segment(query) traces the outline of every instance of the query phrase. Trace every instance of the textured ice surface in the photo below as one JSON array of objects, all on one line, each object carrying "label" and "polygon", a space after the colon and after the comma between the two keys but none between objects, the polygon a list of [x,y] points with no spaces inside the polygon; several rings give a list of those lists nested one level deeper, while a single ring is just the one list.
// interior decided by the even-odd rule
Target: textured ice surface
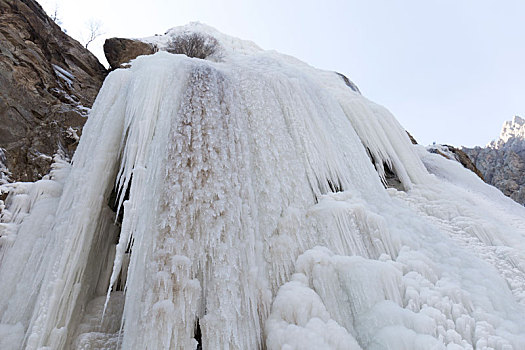
[{"label": "textured ice surface", "polygon": [[[338,74],[313,68],[289,56],[259,50],[254,44],[228,37],[202,25],[193,24],[150,39],[163,48],[196,34],[215,46],[206,60],[162,52],[134,60],[129,69],[119,69],[109,74],[92,109],[71,166],[56,167],[50,178],[31,184],[12,185],[0,229],[0,343],[2,349],[195,349],[200,343],[204,349],[525,349],[525,210],[458,164],[411,144],[405,131],[390,113],[349,88]],[[404,191],[384,187],[386,172],[396,174]]]},{"label": "textured ice surface", "polygon": [[0,185],[2,185],[8,182],[8,180],[10,173],[6,165],[4,164],[7,162],[4,149],[0,148]]}]

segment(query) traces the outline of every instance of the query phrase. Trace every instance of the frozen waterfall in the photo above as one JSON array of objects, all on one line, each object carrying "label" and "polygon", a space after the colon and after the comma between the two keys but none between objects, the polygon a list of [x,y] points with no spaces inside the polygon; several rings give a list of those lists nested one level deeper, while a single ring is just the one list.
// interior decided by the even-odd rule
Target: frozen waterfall
[{"label": "frozen waterfall", "polygon": [[[114,70],[105,81],[86,123],[77,151],[70,163],[57,156],[53,171],[39,182],[2,185],[8,193],[0,224],[0,349],[358,349],[525,349],[525,210],[455,162],[427,152],[422,146],[412,145],[404,129],[386,109],[369,101],[336,73],[317,70],[289,56],[261,50],[250,42],[229,37],[198,23],[170,30],[166,35],[143,40],[155,43],[161,51],[132,60],[130,68]],[[190,57],[172,47],[197,40],[203,58]]]}]

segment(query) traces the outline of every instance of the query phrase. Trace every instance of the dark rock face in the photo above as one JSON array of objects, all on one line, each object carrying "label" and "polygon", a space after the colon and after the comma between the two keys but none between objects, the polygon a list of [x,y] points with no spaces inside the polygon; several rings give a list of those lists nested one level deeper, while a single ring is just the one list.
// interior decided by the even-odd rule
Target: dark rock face
[{"label": "dark rock face", "polygon": [[111,38],[106,40],[103,47],[105,55],[112,69],[117,69],[123,64],[141,55],[147,55],[152,54],[157,50],[154,46],[144,42],[137,40],[121,38]]},{"label": "dark rock face", "polygon": [[65,34],[45,13],[35,0],[0,0],[0,147],[5,150],[5,164],[9,170],[11,181],[36,181],[48,172],[52,157],[60,146],[67,154],[74,152],[79,134],[86,120],[87,111],[91,106],[107,73],[105,69],[92,54],[79,43]]},{"label": "dark rock face", "polygon": [[407,131],[406,132],[412,144],[417,145],[418,143],[416,139]]},{"label": "dark rock face", "polygon": [[361,93],[358,87],[349,79],[344,75],[338,72],[336,72],[343,80],[348,87],[354,91],[360,94],[362,94]]},{"label": "dark rock face", "polygon": [[464,148],[462,149],[473,161],[485,178],[486,182],[498,188],[506,195],[513,199],[520,204],[525,205],[525,120],[516,116],[512,121],[509,121],[504,124],[500,137],[497,141],[492,142],[486,147]]}]

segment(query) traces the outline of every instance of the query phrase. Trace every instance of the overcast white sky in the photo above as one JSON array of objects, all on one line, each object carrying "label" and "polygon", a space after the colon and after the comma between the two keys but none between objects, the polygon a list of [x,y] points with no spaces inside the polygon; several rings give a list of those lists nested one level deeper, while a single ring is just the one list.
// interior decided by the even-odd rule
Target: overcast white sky
[{"label": "overcast white sky", "polygon": [[325,0],[321,1],[271,0],[262,1],[240,0],[140,0],[38,0],[50,14],[58,6],[58,16],[69,35],[82,42],[87,35],[86,22],[91,18],[101,20],[105,35],[89,46],[98,56],[102,56],[102,44],[106,37],[144,37],[163,33],[169,28],[197,20],[210,25],[227,34],[253,41],[264,49],[273,49],[296,57],[316,67],[338,71],[345,74],[358,85],[364,95],[391,110],[400,122],[420,143],[427,144],[434,142],[468,146],[484,145],[498,136],[502,123],[516,115],[525,116],[525,0]]}]

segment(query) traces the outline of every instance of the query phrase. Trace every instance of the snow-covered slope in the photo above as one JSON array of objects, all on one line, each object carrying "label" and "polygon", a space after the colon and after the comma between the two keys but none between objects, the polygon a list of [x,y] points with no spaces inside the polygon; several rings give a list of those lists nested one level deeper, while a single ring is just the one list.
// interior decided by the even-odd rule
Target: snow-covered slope
[{"label": "snow-covered slope", "polygon": [[[525,210],[460,165],[411,144],[403,128],[386,109],[371,102],[347,86],[339,75],[313,68],[289,56],[263,51],[252,43],[225,36],[203,25],[194,24],[169,31],[166,36],[154,38],[159,48],[204,57],[199,59],[162,51],[135,59],[129,69],[119,69],[109,74],[91,112],[71,166],[60,161],[49,177],[36,183],[12,185],[1,223],[0,298],[0,349],[190,349],[199,346],[208,349],[525,349]],[[385,188],[386,177],[398,179],[397,188]]]}]

